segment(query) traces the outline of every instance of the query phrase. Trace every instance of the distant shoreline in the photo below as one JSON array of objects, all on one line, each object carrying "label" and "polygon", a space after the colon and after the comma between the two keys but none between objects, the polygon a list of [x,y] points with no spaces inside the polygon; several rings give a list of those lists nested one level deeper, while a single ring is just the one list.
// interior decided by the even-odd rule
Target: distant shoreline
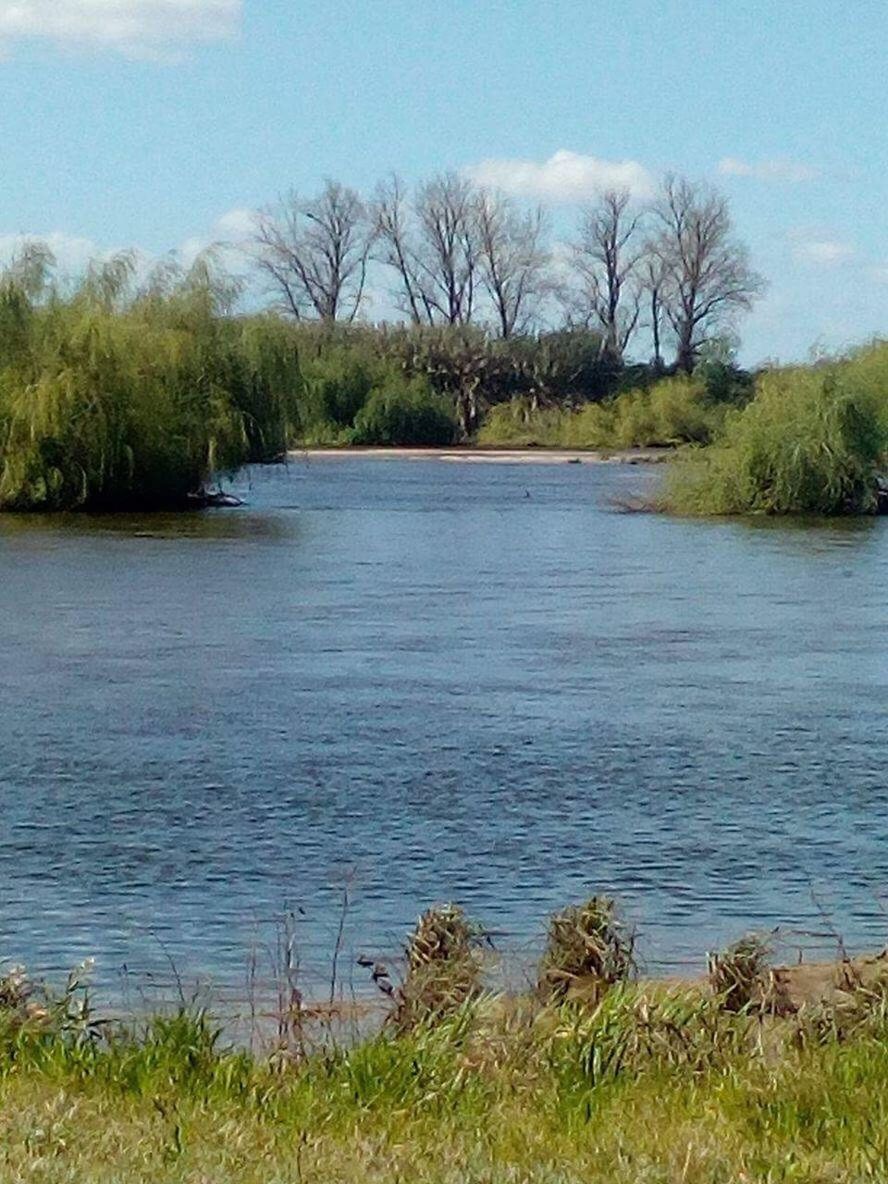
[{"label": "distant shoreline", "polygon": [[469,447],[343,447],[292,449],[287,451],[287,458],[293,460],[350,459],[357,458],[380,459],[435,460],[454,463],[511,464],[651,464],[664,462],[676,450],[669,448],[638,448],[619,450],[572,450],[539,448],[489,449]]}]

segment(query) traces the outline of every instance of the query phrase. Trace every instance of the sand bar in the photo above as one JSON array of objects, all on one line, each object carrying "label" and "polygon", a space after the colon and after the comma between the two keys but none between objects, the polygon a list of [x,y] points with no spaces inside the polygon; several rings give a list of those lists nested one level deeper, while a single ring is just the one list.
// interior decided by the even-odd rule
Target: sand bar
[{"label": "sand bar", "polygon": [[647,464],[665,461],[674,451],[668,448],[636,449],[605,451],[540,449],[536,448],[516,449],[377,447],[347,447],[343,448],[312,448],[291,450],[287,456],[293,460],[303,459],[314,460],[367,458],[374,459],[436,460],[450,463],[487,464]]}]

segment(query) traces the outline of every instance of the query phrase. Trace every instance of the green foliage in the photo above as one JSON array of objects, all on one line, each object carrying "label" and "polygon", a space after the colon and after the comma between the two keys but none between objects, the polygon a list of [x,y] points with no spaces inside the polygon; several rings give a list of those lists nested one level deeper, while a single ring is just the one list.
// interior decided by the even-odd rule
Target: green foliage
[{"label": "green foliage", "polygon": [[793,514],[836,515],[874,512],[876,505],[877,476],[888,452],[888,346],[881,344],[846,361],[768,372],[759,378],[754,399],[739,411],[729,412],[722,433],[713,445],[676,466],[667,484],[665,505],[680,512],[704,514]]},{"label": "green foliage", "polygon": [[379,358],[368,357],[356,349],[339,344],[332,345],[314,358],[303,361],[304,392],[303,405],[303,421],[307,429],[322,435],[325,429],[334,436],[351,427],[374,389],[384,379],[385,367]]},{"label": "green foliage", "polygon": [[456,419],[451,405],[444,399],[432,393],[426,381],[418,378],[407,383],[401,378],[374,390],[355,418],[350,440],[356,445],[448,445],[454,442],[457,430]]},{"label": "green foliage", "polygon": [[652,447],[707,442],[719,431],[725,416],[725,406],[712,400],[705,382],[699,377],[676,376],[659,380],[652,386],[631,389],[607,401],[589,403],[574,411],[538,409],[525,400],[518,400],[493,408],[478,435],[478,444],[503,447],[540,446],[599,449],[624,449],[636,447]]},{"label": "green foliage", "polygon": [[267,318],[243,321],[224,315],[232,292],[200,263],[185,275],[166,269],[139,291],[132,292],[132,261],[122,256],[91,269],[67,297],[45,284],[40,291],[33,261],[23,279],[21,263],[15,262],[0,282],[0,508],[39,509],[146,507],[180,504],[213,475],[283,451],[295,420],[298,366],[292,345]]}]

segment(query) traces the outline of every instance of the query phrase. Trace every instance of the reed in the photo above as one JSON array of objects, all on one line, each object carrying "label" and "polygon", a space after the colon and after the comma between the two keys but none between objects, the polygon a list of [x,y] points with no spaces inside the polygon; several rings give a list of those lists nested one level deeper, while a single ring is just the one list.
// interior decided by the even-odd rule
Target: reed
[{"label": "reed", "polygon": [[597,1000],[615,984],[627,982],[635,972],[634,935],[619,918],[614,900],[595,895],[583,903],[569,906],[550,916],[546,944],[539,970],[538,990],[544,998],[559,1000],[580,992]]},{"label": "reed", "polygon": [[422,1024],[433,1023],[453,1015],[478,998],[481,992],[481,967],[479,947],[483,932],[456,904],[447,904],[429,908],[419,919],[406,947],[406,973],[402,984],[396,993],[392,1020],[396,1029],[403,1032]]}]

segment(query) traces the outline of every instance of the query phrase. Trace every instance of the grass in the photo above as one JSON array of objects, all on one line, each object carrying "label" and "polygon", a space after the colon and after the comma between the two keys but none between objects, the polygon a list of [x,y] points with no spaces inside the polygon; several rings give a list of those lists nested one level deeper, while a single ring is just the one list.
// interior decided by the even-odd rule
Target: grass
[{"label": "grass", "polygon": [[[378,1032],[341,1044],[327,1039],[316,1044],[306,1057],[283,1060],[272,1045],[263,1055],[225,1046],[219,1027],[205,1011],[185,1006],[126,1024],[102,1024],[93,1017],[81,978],[76,974],[57,996],[35,989],[21,973],[0,983],[0,1181],[105,1182],[417,1182],[417,1184],[515,1184],[515,1182],[852,1182],[883,1179],[888,1171],[888,983],[881,976],[864,985],[849,966],[841,968],[841,989],[833,1000],[780,1017],[730,994],[736,978],[757,983],[766,969],[762,948],[747,941],[724,954],[737,970],[714,989],[628,981],[628,962],[609,986],[580,1001],[535,994],[507,999],[471,991],[408,1025],[387,1024]],[[417,966],[460,967],[476,950],[478,929],[449,905],[424,913],[407,948]],[[616,921],[612,906],[600,898],[556,915],[562,919],[551,931],[548,957],[550,964],[560,951],[575,966],[577,941],[550,940],[569,931],[599,935]]]},{"label": "grass", "polygon": [[730,1016],[692,996],[674,996],[653,1007],[632,989],[620,989],[589,1016],[569,1010],[517,1016],[473,1011],[407,1035],[378,1037],[350,1049],[317,1055],[301,1068],[284,1073],[219,1047],[204,1019],[184,1014],[150,1030],[141,1042],[91,1050],[20,1044],[16,1059],[5,1058],[0,1078],[0,1179],[58,1181],[416,1181],[422,1182],[507,1181],[861,1181],[881,1178],[888,1165],[888,1054],[883,1027],[866,1029],[850,1038],[762,1053],[755,1020]]}]

